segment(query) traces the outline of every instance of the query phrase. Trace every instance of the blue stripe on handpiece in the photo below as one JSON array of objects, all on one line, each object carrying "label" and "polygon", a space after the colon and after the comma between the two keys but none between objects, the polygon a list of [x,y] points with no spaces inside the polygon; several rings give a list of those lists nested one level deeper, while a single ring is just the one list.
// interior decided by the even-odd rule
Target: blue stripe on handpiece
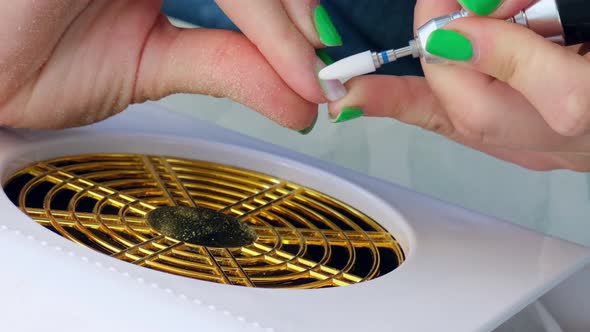
[{"label": "blue stripe on handpiece", "polygon": [[382,59],[383,63],[388,63],[389,61],[389,59],[386,51],[382,52],[381,51],[380,55]]}]

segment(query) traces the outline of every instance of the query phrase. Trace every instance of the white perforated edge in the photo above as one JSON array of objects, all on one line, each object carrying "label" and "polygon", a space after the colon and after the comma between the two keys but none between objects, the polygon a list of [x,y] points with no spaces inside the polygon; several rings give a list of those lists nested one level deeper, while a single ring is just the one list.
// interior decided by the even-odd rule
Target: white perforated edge
[{"label": "white perforated edge", "polygon": [[249,320],[242,316],[237,316],[229,311],[227,310],[221,309],[212,304],[207,304],[196,298],[192,298],[182,293],[176,291],[171,288],[163,288],[158,284],[154,282],[150,282],[141,277],[134,277],[128,272],[124,271],[120,271],[116,268],[112,266],[105,266],[101,261],[91,261],[87,256],[80,256],[72,251],[64,252],[60,246],[54,245],[50,245],[48,241],[44,240],[37,240],[32,234],[24,234],[18,229],[12,229],[6,225],[0,225],[0,232],[4,232],[8,231],[15,235],[23,237],[28,240],[37,242],[40,245],[44,247],[49,247],[70,257],[76,257],[86,263],[91,264],[98,268],[106,269],[110,272],[119,274],[126,278],[135,279],[138,283],[143,284],[154,289],[157,289],[171,296],[175,296],[184,301],[188,301],[196,305],[207,308],[212,311],[222,313],[224,316],[231,317],[244,324],[265,332],[278,332],[277,329],[270,327],[263,328],[260,323],[252,320]]}]

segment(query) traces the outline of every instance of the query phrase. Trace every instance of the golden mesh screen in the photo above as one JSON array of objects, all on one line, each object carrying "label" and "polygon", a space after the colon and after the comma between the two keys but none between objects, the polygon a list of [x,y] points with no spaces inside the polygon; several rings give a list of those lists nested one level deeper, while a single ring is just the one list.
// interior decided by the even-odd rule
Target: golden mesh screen
[{"label": "golden mesh screen", "polygon": [[[404,255],[395,238],[373,220],[351,206],[314,190],[274,177],[247,170],[201,161],[146,155],[120,154],[72,156],[34,163],[15,173],[3,186],[13,203],[36,222],[72,241],[124,261],[156,270],[211,282],[252,287],[285,288],[317,288],[349,285],[373,279],[392,271],[403,262]],[[243,247],[217,248],[188,244],[160,234],[146,223],[146,213],[162,206],[201,206],[234,216],[254,229],[257,237],[254,243]]]}]

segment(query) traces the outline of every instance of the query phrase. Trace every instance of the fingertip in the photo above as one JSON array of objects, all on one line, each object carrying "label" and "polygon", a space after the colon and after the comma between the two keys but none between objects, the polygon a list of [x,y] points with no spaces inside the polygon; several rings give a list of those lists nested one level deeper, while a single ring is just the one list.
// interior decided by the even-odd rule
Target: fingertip
[{"label": "fingertip", "polygon": [[497,18],[506,19],[517,14],[518,12],[527,8],[536,0],[502,0],[491,13],[485,14],[492,18]]},{"label": "fingertip", "polygon": [[471,12],[479,16],[486,16],[494,12],[502,2],[502,0],[458,0],[459,4],[466,9]]},{"label": "fingertip", "polygon": [[227,31],[200,29],[188,29],[171,32],[155,30],[146,44],[141,63],[137,76],[135,100],[155,100],[174,93],[191,93],[225,97],[244,105],[284,127],[294,130],[301,130],[310,126],[318,104],[307,101],[289,87],[273,69],[255,46],[241,34]]},{"label": "fingertip", "polygon": [[[218,0],[218,3],[225,13],[256,46],[281,78],[296,92],[305,99],[313,103],[320,104],[328,101],[322,90],[317,78],[317,58],[314,52],[314,46],[324,46],[310,41],[309,34],[315,34],[312,17],[314,8],[310,0],[284,1],[267,0],[261,1],[241,1],[238,5],[235,1],[227,0]],[[333,29],[330,28],[329,20],[324,16],[320,14],[320,22],[325,35],[334,37]]]},{"label": "fingertip", "polygon": [[302,135],[308,135],[314,128],[317,122],[319,113],[316,111],[312,121],[311,122],[308,126],[301,130],[296,130]]},{"label": "fingertip", "polygon": [[299,132],[303,132],[310,133],[314,127],[317,115],[318,105],[314,103],[309,102],[290,90],[288,92],[280,89],[273,92],[269,92],[267,96],[259,103],[254,105],[253,109],[270,119],[272,121],[285,128]]},{"label": "fingertip", "polygon": [[369,76],[358,76],[346,82],[345,87],[348,93],[342,98],[328,104],[328,115],[332,123],[338,123],[352,120],[365,115],[372,116],[375,104],[382,98],[386,98],[383,94],[384,91],[378,85],[383,84],[388,85],[386,76],[374,75]]},{"label": "fingertip", "polygon": [[323,93],[324,100],[322,100],[322,103],[326,101],[331,101],[331,102],[339,100],[347,94],[347,91],[344,85],[338,80],[324,80],[320,78],[319,74],[321,70],[334,63],[332,59],[325,50],[321,49],[317,49],[316,52],[317,57],[316,74],[317,83],[318,82]]},{"label": "fingertip", "polygon": [[364,116],[365,112],[362,107],[354,106],[348,106],[341,108],[337,113],[337,115],[333,115],[333,117],[330,113],[330,118],[332,123],[340,123],[350,121],[361,117]]}]

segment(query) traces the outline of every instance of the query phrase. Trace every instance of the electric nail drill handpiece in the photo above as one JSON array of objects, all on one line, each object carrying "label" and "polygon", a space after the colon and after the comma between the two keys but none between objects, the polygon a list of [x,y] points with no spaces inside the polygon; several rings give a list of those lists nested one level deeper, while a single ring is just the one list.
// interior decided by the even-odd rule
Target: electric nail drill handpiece
[{"label": "electric nail drill handpiece", "polygon": [[[531,5],[506,21],[521,25],[554,42],[565,46],[574,45],[590,41],[590,0],[537,0]],[[366,51],[343,59],[323,69],[319,74],[319,78],[323,80],[338,79],[342,80],[374,72],[383,65],[393,62],[402,57],[410,56],[423,58],[425,62],[431,64],[439,63],[445,60],[426,52],[426,42],[432,32],[443,27],[453,20],[468,16],[468,11],[460,10],[445,16],[434,18],[419,28],[414,39],[410,41],[407,47],[379,52]]]}]

